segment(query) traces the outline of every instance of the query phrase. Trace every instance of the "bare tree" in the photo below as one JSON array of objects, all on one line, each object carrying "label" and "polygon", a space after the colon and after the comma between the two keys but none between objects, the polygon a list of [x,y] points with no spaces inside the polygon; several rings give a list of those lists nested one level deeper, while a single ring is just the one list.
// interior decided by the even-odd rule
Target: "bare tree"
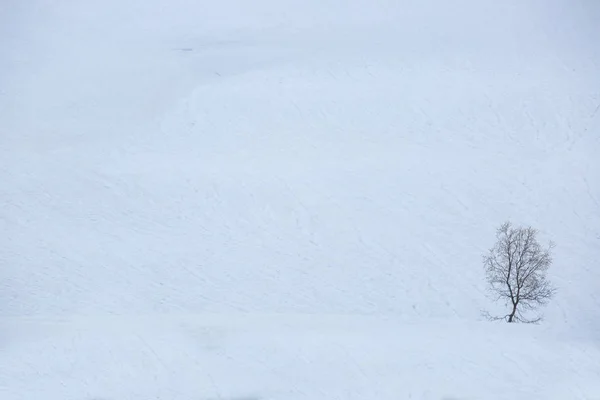
[{"label": "bare tree", "polygon": [[552,262],[551,251],[554,246],[552,242],[544,249],[537,240],[538,231],[530,227],[513,227],[510,222],[506,222],[496,231],[497,242],[484,257],[485,272],[490,292],[495,296],[496,300],[503,300],[510,309],[509,313],[503,317],[495,317],[487,316],[492,319],[506,319],[508,323],[519,322],[536,323],[542,320],[541,316],[531,319],[524,318],[524,312],[533,310],[546,304],[552,298],[556,291],[547,279],[547,271]]}]

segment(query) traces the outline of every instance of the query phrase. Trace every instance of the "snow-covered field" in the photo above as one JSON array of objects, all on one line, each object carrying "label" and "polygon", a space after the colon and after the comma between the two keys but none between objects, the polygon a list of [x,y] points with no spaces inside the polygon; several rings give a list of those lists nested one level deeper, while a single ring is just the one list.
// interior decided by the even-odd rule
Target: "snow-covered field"
[{"label": "snow-covered field", "polygon": [[[600,25],[600,3],[592,0],[403,0],[224,0],[32,1],[3,0],[0,13],[0,400],[98,400],[483,399],[600,399]],[[493,243],[495,228],[507,219],[539,228],[543,239],[557,243],[550,277],[559,290],[539,326],[485,322],[480,310],[502,311],[486,297],[481,256]]]}]

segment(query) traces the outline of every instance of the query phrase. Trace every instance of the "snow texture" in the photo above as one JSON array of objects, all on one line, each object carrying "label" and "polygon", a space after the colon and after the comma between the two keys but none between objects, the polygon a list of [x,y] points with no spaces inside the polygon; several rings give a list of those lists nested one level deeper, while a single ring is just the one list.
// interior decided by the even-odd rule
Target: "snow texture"
[{"label": "snow texture", "polygon": [[[600,399],[600,168],[600,3],[590,0],[457,0],[255,0],[3,1],[0,7],[0,399],[6,400],[160,400],[427,399],[443,400]],[[486,297],[481,255],[493,244],[495,229],[506,220],[539,228],[542,240],[557,243],[550,279],[559,289],[539,326],[492,323],[481,318],[481,309],[502,313],[503,308]]]}]

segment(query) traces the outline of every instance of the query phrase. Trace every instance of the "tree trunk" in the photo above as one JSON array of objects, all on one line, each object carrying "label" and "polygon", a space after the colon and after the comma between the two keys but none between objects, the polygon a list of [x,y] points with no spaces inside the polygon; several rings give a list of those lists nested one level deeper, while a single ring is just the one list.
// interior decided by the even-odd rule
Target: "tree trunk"
[{"label": "tree trunk", "polygon": [[517,304],[515,303],[513,303],[513,307],[512,311],[508,316],[508,323],[510,323],[514,322],[514,318],[516,314],[517,308]]}]

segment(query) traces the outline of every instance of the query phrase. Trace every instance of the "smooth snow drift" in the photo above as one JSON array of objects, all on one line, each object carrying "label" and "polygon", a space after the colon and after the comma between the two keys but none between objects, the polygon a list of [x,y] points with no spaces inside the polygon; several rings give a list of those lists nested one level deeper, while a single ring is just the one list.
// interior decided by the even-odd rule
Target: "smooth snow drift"
[{"label": "smooth snow drift", "polygon": [[[7,399],[321,399],[555,399],[600,397],[600,269],[600,54],[600,6],[592,1],[404,1],[364,0],[254,1],[9,1],[0,11],[0,228],[4,239],[0,249],[0,385]],[[543,239],[558,243],[550,277],[559,289],[542,326],[506,326],[481,320],[480,310],[504,311],[486,297],[481,256],[493,244],[495,228],[507,219],[539,228]]]}]

